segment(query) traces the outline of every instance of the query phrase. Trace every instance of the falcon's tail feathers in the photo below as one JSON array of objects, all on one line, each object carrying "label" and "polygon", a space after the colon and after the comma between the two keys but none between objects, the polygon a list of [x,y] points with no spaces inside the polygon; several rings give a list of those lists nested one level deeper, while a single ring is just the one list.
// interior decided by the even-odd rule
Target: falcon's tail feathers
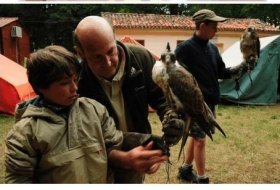
[{"label": "falcon's tail feathers", "polygon": [[219,124],[214,120],[214,126],[222,133],[225,138],[226,136],[226,134],[225,133]]},{"label": "falcon's tail feathers", "polygon": [[213,113],[206,103],[204,104],[206,109],[207,109],[207,116],[209,120],[208,119],[210,126],[211,124],[210,128],[207,128],[211,130],[212,128],[212,133],[214,133],[214,127],[216,127],[224,136],[225,137],[226,137],[225,133],[221,127],[216,120],[214,115]]},{"label": "falcon's tail feathers", "polygon": [[213,137],[211,131],[206,129],[203,129],[207,135],[208,137],[209,135],[209,137],[213,142]]},{"label": "falcon's tail feathers", "polygon": [[189,132],[192,121],[191,117],[187,116],[185,120],[185,126],[183,132],[182,141],[181,139],[181,144],[179,152],[178,159],[179,160],[181,155],[186,143],[187,139],[189,135]]}]

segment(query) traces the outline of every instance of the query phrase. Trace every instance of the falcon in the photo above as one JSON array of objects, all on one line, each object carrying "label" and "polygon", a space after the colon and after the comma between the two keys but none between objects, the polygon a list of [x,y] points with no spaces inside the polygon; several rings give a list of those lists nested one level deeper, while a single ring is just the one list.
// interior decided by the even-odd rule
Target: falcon
[{"label": "falcon", "polygon": [[251,26],[249,26],[242,35],[241,37],[240,44],[240,48],[241,52],[243,55],[243,60],[246,64],[248,68],[246,69],[250,72],[255,66],[259,57],[260,53],[260,41],[257,33],[255,27]]},{"label": "falcon", "polygon": [[[258,35],[257,35],[255,27],[251,26],[248,26],[245,31],[242,35],[240,41],[240,48],[241,52],[243,55],[243,62],[247,67],[248,68],[243,68],[247,70],[247,71],[251,84],[253,83],[250,73],[253,68],[255,67],[260,54],[260,41]],[[240,79],[243,73],[242,68],[236,75],[234,78],[235,78],[235,84],[236,82],[235,90],[238,92],[239,91],[243,92],[240,89],[239,79]]]},{"label": "falcon", "polygon": [[161,55],[161,60],[156,62],[153,68],[152,73],[152,78],[155,83],[161,88],[166,98],[168,104],[185,122],[185,128],[183,134],[181,148],[179,153],[179,157],[184,146],[186,142],[189,132],[191,123],[196,122],[209,137],[213,140],[212,136],[215,127],[225,136],[226,136],[224,132],[215,119],[214,115],[210,109],[204,101],[203,95],[193,75],[184,68],[177,63],[175,56],[175,54],[171,52],[170,47],[168,42],[167,47],[167,51]]}]

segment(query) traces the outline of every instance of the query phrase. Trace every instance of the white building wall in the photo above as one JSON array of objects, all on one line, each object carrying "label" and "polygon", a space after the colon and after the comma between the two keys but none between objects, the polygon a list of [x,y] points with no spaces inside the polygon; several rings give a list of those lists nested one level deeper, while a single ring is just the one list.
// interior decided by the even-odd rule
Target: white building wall
[{"label": "white building wall", "polygon": [[[149,29],[145,30],[141,29],[142,30],[136,29],[138,30],[132,29],[115,29],[116,37],[118,40],[125,36],[129,36],[136,40],[144,40],[145,46],[145,47],[153,53],[158,56],[160,56],[162,52],[164,52],[166,48],[167,42],[169,42],[172,50],[174,51],[176,47],[178,39],[180,41],[185,40],[189,38],[193,35],[193,31],[187,30],[189,31],[181,30],[158,30],[160,29],[155,30]],[[214,40],[221,53],[231,46],[236,42],[240,40],[240,36],[242,35],[242,32],[233,32],[221,31],[217,33],[217,37]],[[274,35],[276,34],[264,33],[260,33],[259,36],[261,37]]]},{"label": "white building wall", "polygon": [[172,51],[173,50],[174,51],[176,47],[178,39],[179,40],[184,40],[191,36],[191,34],[183,31],[175,32],[164,31],[162,30],[154,31],[134,30],[124,30],[126,31],[115,30],[116,34],[116,37],[118,40],[125,36],[129,36],[136,40],[144,40],[145,46],[145,47],[153,53],[158,56],[160,56],[162,52],[164,52],[166,48],[167,42],[169,42]]}]

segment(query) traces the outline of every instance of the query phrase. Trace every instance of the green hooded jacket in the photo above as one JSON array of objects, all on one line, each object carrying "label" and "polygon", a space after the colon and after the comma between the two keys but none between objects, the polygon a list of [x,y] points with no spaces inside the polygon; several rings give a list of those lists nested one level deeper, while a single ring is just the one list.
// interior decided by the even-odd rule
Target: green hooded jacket
[{"label": "green hooded jacket", "polygon": [[40,107],[30,104],[22,110],[18,108],[17,112],[23,114],[9,133],[6,140],[5,161],[6,170],[5,183],[107,183],[108,170],[107,153],[112,149],[120,149],[123,142],[123,135],[121,131],[116,130],[115,124],[113,120],[109,115],[105,107],[96,101],[86,98],[79,98],[72,106],[67,120],[45,107]]}]

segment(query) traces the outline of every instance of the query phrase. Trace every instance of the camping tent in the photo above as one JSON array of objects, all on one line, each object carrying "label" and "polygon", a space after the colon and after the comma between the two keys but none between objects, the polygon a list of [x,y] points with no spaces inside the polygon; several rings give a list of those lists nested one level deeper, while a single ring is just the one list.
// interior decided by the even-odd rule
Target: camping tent
[{"label": "camping tent", "polygon": [[20,102],[31,98],[35,96],[35,94],[31,86],[28,82],[28,81],[25,68],[4,56],[0,54],[0,113],[12,114],[13,115],[14,113],[16,104]]},{"label": "camping tent", "polygon": [[[235,83],[234,79],[224,80],[220,82],[221,97],[223,101],[224,100],[231,102],[243,104],[266,105],[275,104],[279,99],[279,79],[280,51],[280,37],[278,34],[277,36],[265,37],[260,39],[261,47],[260,57],[259,58],[256,66],[253,71],[244,74],[239,81],[240,85],[240,90],[235,90]],[[226,67],[234,66],[242,62],[242,55],[239,47],[241,43],[237,42],[225,51],[222,55],[223,60],[226,64]]]}]

